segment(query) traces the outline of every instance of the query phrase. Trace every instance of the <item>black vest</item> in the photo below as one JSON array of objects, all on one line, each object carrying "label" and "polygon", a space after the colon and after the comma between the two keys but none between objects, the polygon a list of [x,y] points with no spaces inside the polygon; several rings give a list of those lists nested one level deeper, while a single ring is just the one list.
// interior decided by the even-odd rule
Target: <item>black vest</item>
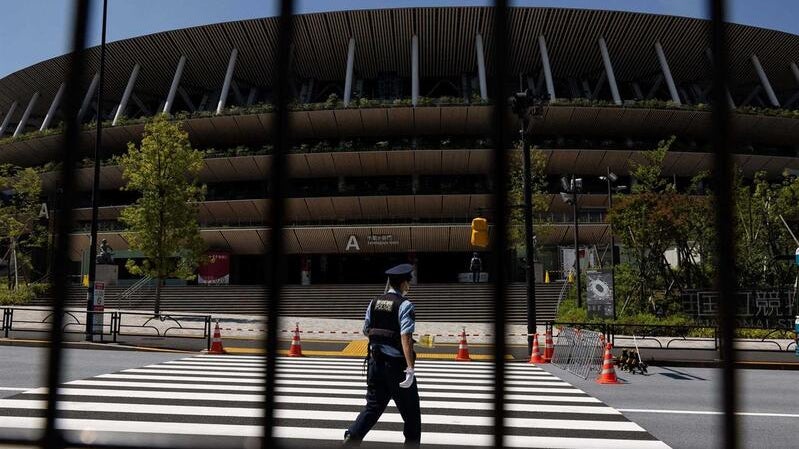
[{"label": "black vest", "polygon": [[399,314],[400,306],[406,299],[395,293],[387,293],[372,301],[370,308],[370,326],[368,334],[370,344],[382,344],[392,346],[402,353],[402,345],[401,340]]}]

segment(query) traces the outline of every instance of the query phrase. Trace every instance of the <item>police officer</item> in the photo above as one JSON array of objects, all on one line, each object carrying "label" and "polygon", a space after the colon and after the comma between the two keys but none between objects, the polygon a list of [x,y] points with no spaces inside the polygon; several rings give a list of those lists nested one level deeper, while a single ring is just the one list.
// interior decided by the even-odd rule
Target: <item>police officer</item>
[{"label": "police officer", "polygon": [[387,406],[389,400],[393,399],[404,422],[405,446],[418,447],[420,443],[421,431],[420,405],[417,384],[414,373],[415,355],[412,336],[415,329],[415,317],[414,306],[405,296],[409,291],[413,268],[412,264],[401,264],[386,271],[388,278],[388,288],[385,294],[371,301],[366,311],[363,333],[369,337],[366,405],[355,421],[345,433],[345,445],[357,445],[375,424]]}]

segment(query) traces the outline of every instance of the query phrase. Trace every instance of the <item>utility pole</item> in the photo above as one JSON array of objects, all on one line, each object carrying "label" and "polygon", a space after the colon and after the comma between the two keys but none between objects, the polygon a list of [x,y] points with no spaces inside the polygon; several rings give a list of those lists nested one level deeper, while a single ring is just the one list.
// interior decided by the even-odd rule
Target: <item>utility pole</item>
[{"label": "utility pole", "polygon": [[528,131],[531,121],[531,117],[541,115],[541,99],[534,96],[531,89],[515,93],[511,100],[512,110],[518,116],[520,123],[520,138],[522,147],[523,167],[523,210],[525,233],[525,258],[527,322],[527,333],[528,353],[532,353],[533,335],[537,330],[536,320],[535,287],[535,259],[534,234],[532,212],[532,170],[531,153],[527,139]]},{"label": "utility pole", "polygon": [[574,222],[574,234],[575,256],[576,286],[576,304],[579,309],[582,305],[581,286],[580,253],[579,248],[579,237],[578,208],[578,190],[576,180],[574,175],[572,175],[571,185],[572,193],[573,214]]},{"label": "utility pole", "polygon": [[[615,186],[611,185],[618,181],[618,176],[612,172],[608,166],[606,176],[600,176],[600,179],[606,181],[607,185],[608,199],[608,207],[607,212],[609,213],[613,206],[613,199],[612,195],[614,190],[617,192],[626,188],[626,186]],[[613,309],[613,319],[616,320],[615,285],[615,237],[614,237],[612,224],[610,224],[610,237],[611,259],[611,280],[613,287],[612,307]]]},{"label": "utility pole", "polygon": [[106,32],[108,0],[103,0],[103,9],[101,39],[100,62],[96,109],[97,113],[97,120],[94,161],[94,174],[92,190],[92,217],[91,224],[89,264],[85,336],[87,341],[92,341],[94,318],[92,313],[94,304],[94,289],[96,274],[97,236],[98,230],[98,213],[99,191],[100,169],[102,153],[102,109],[106,48]]}]

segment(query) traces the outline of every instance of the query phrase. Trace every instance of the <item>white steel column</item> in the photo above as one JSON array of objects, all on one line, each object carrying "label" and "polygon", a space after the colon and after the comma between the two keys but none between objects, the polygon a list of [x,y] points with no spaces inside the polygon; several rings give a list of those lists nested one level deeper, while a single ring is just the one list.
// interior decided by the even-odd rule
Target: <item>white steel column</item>
[{"label": "white steel column", "polygon": [[419,65],[418,42],[418,36],[413,34],[411,45],[411,57],[412,99],[412,105],[416,107],[419,94]]},{"label": "white steel column", "polygon": [[351,99],[353,79],[354,66],[355,50],[355,41],[354,37],[350,37],[348,44],[348,49],[345,80],[344,96],[343,100],[344,106],[348,106]]},{"label": "white steel column", "polygon": [[7,127],[10,122],[12,116],[15,111],[18,104],[17,101],[13,101],[10,107],[8,112],[4,118],[2,124],[0,124],[0,138],[3,135]]},{"label": "white steel column", "polygon": [[482,36],[478,33],[476,36],[475,44],[478,68],[478,75],[480,90],[481,97],[484,101],[488,99],[487,90],[487,85],[485,64],[484,53],[484,49]]},{"label": "white steel column", "polygon": [[654,45],[660,64],[661,68],[673,102],[678,105],[682,104],[673,78],[664,52],[661,44],[658,40]]},{"label": "white steel column", "polygon": [[224,80],[221,93],[216,112],[216,114],[220,114],[225,107],[227,98],[230,88],[230,86],[236,64],[238,51],[234,48],[232,51],[230,56],[226,74]]},{"label": "white steel column", "polygon": [[86,94],[84,98],[78,113],[78,122],[81,122],[90,105],[92,99],[97,88],[99,81],[99,73],[96,73],[93,78],[90,84]]},{"label": "white steel column", "polygon": [[181,56],[178,63],[169,92],[163,107],[163,113],[169,114],[171,110],[174,100],[175,95],[181,79],[183,70],[186,62],[186,56]]},{"label": "white steel column", "polygon": [[751,54],[751,60],[762,85],[772,106],[777,107],[781,106],[779,102],[764,70],[758,58],[755,54]]},{"label": "white steel column", "polygon": [[553,77],[547,48],[545,39],[543,35],[540,35],[538,40],[545,80],[550,103],[556,101],[556,96]]},{"label": "white steel column", "polygon": [[614,102],[618,105],[622,105],[622,100],[620,96],[614,72],[607,47],[604,37],[599,37],[599,44],[605,69],[607,79]]},{"label": "white steel column", "polygon": [[133,68],[121,100],[119,104],[112,123],[112,126],[116,126],[118,121],[121,117],[125,115],[127,104],[130,98],[140,69],[140,65],[136,63]]},{"label": "white steel column", "polygon": [[796,81],[798,85],[799,83],[799,68],[795,62],[791,62],[791,64],[790,65]]},{"label": "white steel column", "polygon": [[59,88],[52,102],[50,107],[40,128],[40,131],[43,131],[48,128],[52,120],[54,115],[60,104],[61,99],[66,85],[62,83]]},{"label": "white steel column", "polygon": [[15,137],[19,135],[23,132],[31,113],[34,106],[40,95],[38,91],[33,94],[30,100],[27,107],[24,112],[13,135]]}]

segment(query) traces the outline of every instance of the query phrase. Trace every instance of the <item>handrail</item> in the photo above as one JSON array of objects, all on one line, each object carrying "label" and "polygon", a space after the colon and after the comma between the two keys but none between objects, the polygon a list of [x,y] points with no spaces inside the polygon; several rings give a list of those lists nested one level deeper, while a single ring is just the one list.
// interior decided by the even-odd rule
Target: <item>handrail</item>
[{"label": "handrail", "polygon": [[131,308],[131,298],[133,294],[137,293],[140,289],[146,285],[152,280],[152,276],[147,275],[141,279],[136,282],[117,296],[118,301],[121,304],[123,300],[128,299],[128,308]]},{"label": "handrail", "polygon": [[[559,294],[557,303],[556,308],[556,315],[559,310],[559,308],[564,297],[567,289],[569,286],[569,281],[564,281],[563,285]],[[572,270],[568,271],[571,272]],[[568,273],[567,276],[568,278]]]}]

